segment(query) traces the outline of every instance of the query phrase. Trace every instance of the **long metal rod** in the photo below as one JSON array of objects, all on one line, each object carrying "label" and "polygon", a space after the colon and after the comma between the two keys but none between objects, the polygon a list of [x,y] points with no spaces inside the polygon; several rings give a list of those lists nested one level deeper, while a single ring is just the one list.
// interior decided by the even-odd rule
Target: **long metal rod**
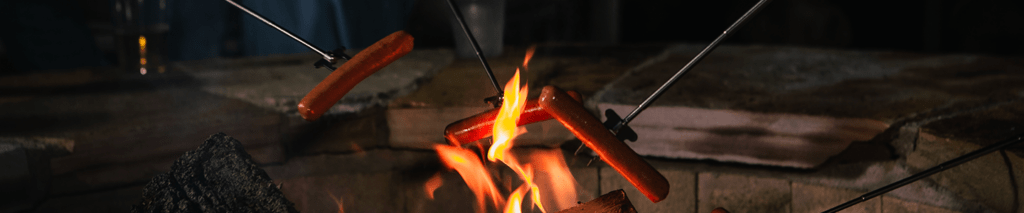
[{"label": "long metal rod", "polygon": [[937,173],[964,163],[1014,144],[1024,140],[1024,136],[1020,135],[1015,136],[1015,137],[993,144],[943,163],[916,174],[867,193],[859,197],[825,211],[825,213],[832,213],[840,211],[849,207],[867,200],[881,195],[898,188]]},{"label": "long metal rod", "polygon": [[480,61],[497,92],[499,100],[502,97],[503,91],[500,85],[496,79],[488,63],[485,58],[481,49],[475,38],[468,27],[461,13],[458,8],[452,0],[446,0],[451,10],[457,21],[460,25],[468,39],[474,49],[477,56]]},{"label": "long metal rod", "polygon": [[621,122],[613,128],[613,131],[618,131],[618,129],[626,125],[641,112],[648,107],[681,77],[689,71],[695,65],[701,61],[705,56],[716,48],[719,44],[722,41],[729,36],[752,16],[758,12],[765,5],[772,0],[761,0],[757,3],[730,26],[704,49],[660,87],[629,114],[623,118]]},{"label": "long metal rod", "polygon": [[281,32],[302,44],[323,56],[324,59],[331,63],[335,63],[336,58],[330,55],[301,38],[295,35],[289,31],[279,26],[273,22],[263,17],[257,13],[247,8],[246,7],[231,0],[224,0],[234,6],[251,15],[257,19],[276,29]]}]

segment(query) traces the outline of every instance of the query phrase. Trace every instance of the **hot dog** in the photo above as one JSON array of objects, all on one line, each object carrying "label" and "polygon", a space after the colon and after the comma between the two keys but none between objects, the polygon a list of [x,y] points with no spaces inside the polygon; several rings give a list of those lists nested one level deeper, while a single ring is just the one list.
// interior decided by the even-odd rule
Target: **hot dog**
[{"label": "hot dog", "polygon": [[[460,146],[491,136],[495,119],[500,109],[496,108],[449,124],[445,129],[444,135],[449,144],[455,146]],[[520,126],[532,123],[548,120],[553,118],[548,113],[541,108],[536,99],[526,101],[523,111],[520,115],[517,125]],[[582,101],[581,95],[574,91],[568,91],[569,95],[578,102]]]},{"label": "hot dog", "polygon": [[669,191],[669,184],[666,178],[662,175],[623,142],[619,140],[596,118],[585,109],[580,102],[575,101],[567,94],[554,86],[545,86],[538,100],[540,106],[568,129],[579,139],[596,153],[608,164],[622,175],[651,201],[656,203],[664,199]]},{"label": "hot dog", "polygon": [[382,39],[360,52],[343,64],[323,80],[301,100],[297,107],[301,116],[308,121],[313,121],[317,119],[331,107],[335,104],[357,84],[369,76],[410,52],[413,48],[413,37],[404,31],[397,31]]}]

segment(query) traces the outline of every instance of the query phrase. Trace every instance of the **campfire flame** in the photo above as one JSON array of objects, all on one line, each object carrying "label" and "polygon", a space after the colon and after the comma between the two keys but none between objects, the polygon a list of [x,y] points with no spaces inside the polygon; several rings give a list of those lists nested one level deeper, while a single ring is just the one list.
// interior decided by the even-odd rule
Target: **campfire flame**
[{"label": "campfire flame", "polygon": [[[436,145],[435,148],[444,163],[459,173],[476,196],[479,212],[484,212],[485,205],[489,200],[494,204],[496,209],[500,209],[507,213],[521,213],[524,199],[529,193],[530,208],[536,208],[542,212],[555,211],[571,207],[576,201],[576,183],[565,162],[560,149],[544,150],[532,150],[521,152],[509,152],[514,145],[513,140],[517,135],[525,132],[525,128],[518,128],[516,124],[524,108],[528,90],[525,84],[520,87],[520,73],[518,68],[515,74],[505,86],[502,104],[493,126],[492,143],[486,154],[486,159],[491,162],[500,162],[510,168],[523,182],[506,199],[500,195],[492,177],[477,154],[468,149],[446,145]],[[534,52],[534,48],[529,48],[522,66],[525,70]]]},{"label": "campfire flame", "polygon": [[426,192],[429,199],[434,199],[434,193],[436,189],[443,185],[443,180],[441,176],[441,172],[437,173],[433,176],[426,182],[424,186],[425,192]]}]

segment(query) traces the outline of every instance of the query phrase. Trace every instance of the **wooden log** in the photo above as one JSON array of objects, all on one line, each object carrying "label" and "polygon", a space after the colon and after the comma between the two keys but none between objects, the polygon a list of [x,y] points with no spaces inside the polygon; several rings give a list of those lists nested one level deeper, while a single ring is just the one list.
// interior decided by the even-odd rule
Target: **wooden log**
[{"label": "wooden log", "polygon": [[559,213],[636,213],[635,209],[625,193],[621,188],[603,195],[595,199],[568,209],[557,212]]}]

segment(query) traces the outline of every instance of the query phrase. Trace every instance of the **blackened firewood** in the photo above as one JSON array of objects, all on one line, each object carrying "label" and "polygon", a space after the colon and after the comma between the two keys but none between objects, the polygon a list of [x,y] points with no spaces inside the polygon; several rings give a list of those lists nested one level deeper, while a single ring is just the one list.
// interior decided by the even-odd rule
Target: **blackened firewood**
[{"label": "blackened firewood", "polygon": [[240,142],[221,132],[210,137],[196,150],[187,152],[173,164],[170,172],[158,175],[151,180],[144,189],[142,202],[132,207],[132,213],[151,212],[296,212],[294,204],[287,200],[273,183],[265,171],[256,166],[243,148]]},{"label": "blackened firewood", "polygon": [[637,213],[623,190],[619,189],[608,193],[595,199],[568,209],[557,212],[559,213]]}]

